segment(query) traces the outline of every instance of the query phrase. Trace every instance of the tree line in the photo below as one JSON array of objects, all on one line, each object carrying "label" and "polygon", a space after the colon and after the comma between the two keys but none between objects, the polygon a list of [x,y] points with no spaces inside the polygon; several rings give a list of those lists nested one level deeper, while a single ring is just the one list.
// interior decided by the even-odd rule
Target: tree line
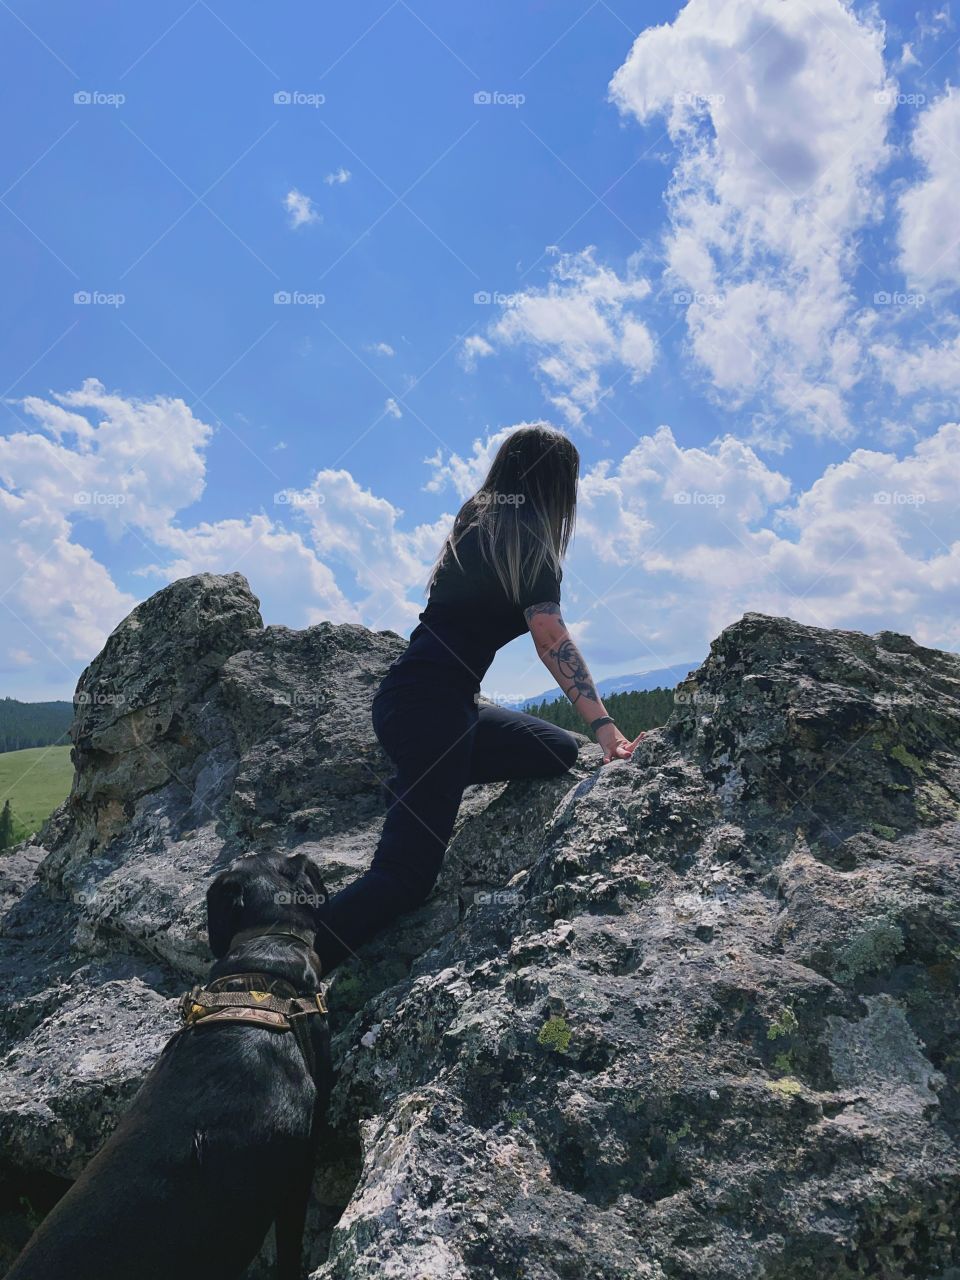
[{"label": "tree line", "polygon": [[[657,688],[649,691],[633,691],[605,696],[603,701],[607,711],[614,719],[621,732],[632,741],[640,732],[665,724],[674,707],[674,689]],[[585,732],[584,722],[572,703],[566,697],[529,706],[526,711],[561,727],[578,732]]]},{"label": "tree line", "polygon": [[43,747],[67,741],[67,734],[73,718],[72,703],[64,701],[29,703],[5,697],[0,699],[0,753],[36,747]]}]

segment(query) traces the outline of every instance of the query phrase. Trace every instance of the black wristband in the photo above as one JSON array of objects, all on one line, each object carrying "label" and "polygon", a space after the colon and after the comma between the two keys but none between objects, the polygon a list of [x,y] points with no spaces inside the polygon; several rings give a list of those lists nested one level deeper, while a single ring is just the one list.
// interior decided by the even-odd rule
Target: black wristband
[{"label": "black wristband", "polygon": [[614,722],[613,718],[608,715],[603,715],[590,722],[590,729],[594,732],[600,727],[607,724],[613,724]]}]

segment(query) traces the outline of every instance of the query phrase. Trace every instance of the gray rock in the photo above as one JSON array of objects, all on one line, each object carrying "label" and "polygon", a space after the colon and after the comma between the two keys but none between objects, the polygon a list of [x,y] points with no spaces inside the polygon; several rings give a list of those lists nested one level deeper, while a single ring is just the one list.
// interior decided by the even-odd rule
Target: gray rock
[{"label": "gray rock", "polygon": [[[684,683],[671,723],[646,737],[632,760],[603,767],[592,744],[567,778],[469,788],[435,894],[333,975],[330,996],[339,1076],[331,1108],[331,1139],[318,1169],[307,1252],[314,1280],[705,1278],[947,1280],[959,1263],[958,961],[960,936],[960,659],[896,635],[825,631],[751,613],[718,637],[705,664]],[[331,889],[349,882],[369,861],[380,827],[379,778],[390,770],[369,727],[371,693],[404,641],[392,633],[324,623],[300,633],[261,625],[256,601],[237,574],[184,579],[144,603],[116,631],[78,686],[74,791],[38,841],[3,859],[4,1068],[0,1120],[11,1185],[38,1174],[72,1177],[115,1122],[172,1026],[172,999],[207,963],[201,904],[208,877],[241,849],[301,849],[320,861]],[[250,1276],[266,1275],[267,1249]]]}]

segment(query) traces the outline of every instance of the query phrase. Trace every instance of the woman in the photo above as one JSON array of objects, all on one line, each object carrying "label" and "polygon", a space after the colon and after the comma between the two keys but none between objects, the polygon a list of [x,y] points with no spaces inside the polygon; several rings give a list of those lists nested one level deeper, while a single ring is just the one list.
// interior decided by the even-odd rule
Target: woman
[{"label": "woman", "polygon": [[603,747],[604,762],[629,757],[638,740],[629,743],[608,716],[584,661],[566,629],[560,611],[561,566],[574,526],[579,454],[566,435],[544,426],[520,427],[503,442],[479,491],[461,507],[430,576],[428,602],[404,652],[390,667],[373,700],[373,729],[396,768],[386,787],[389,809],[370,869],[325,904],[316,945],[325,973],[400,914],[424,902],[436,880],[467,784],[560,775],[569,770],[579,755],[576,736],[537,718],[476,701],[481,682],[498,649],[529,629],[539,656]]}]

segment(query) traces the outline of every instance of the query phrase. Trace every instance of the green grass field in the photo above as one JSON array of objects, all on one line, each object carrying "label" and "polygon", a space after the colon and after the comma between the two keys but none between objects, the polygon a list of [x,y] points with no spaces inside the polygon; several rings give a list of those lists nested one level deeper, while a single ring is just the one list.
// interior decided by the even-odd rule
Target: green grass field
[{"label": "green grass field", "polygon": [[21,839],[37,830],[51,813],[68,795],[73,775],[69,745],[28,749],[0,754],[0,809],[9,798],[15,819],[17,839]]}]

